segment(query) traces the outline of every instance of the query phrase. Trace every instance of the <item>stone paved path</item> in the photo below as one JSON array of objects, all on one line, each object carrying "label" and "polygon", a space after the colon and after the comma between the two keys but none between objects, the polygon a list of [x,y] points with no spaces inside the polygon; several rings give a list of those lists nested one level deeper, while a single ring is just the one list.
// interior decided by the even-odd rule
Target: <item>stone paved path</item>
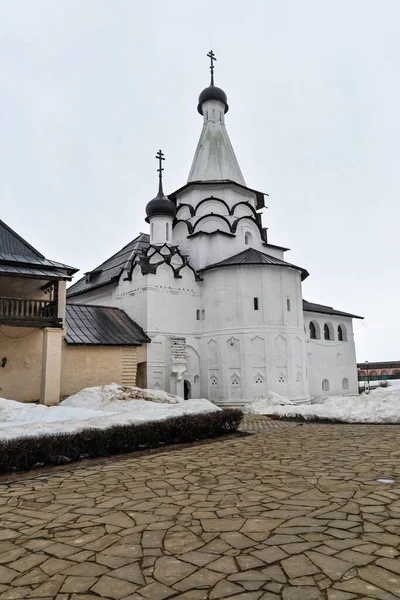
[{"label": "stone paved path", "polygon": [[[287,421],[272,419],[262,415],[257,415],[245,414],[242,422],[239,429],[240,431],[253,433],[258,432],[274,430],[290,427],[293,427],[299,425],[299,423]],[[305,422],[301,425],[305,424],[309,425],[310,423]]]},{"label": "stone paved path", "polygon": [[285,428],[136,458],[130,457],[85,465],[30,478],[26,476],[0,486],[0,598],[23,598],[69,600],[91,600],[99,598],[119,600],[213,600],[217,599],[254,600],[341,600],[362,599],[397,600],[400,596],[400,483],[386,484],[375,481],[382,476],[400,477],[400,426],[361,426],[317,425]]}]

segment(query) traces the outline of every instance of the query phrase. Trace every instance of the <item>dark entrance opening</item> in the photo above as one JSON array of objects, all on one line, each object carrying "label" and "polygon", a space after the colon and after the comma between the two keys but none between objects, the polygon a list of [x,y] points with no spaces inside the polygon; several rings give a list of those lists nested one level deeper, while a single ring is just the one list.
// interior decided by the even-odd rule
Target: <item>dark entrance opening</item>
[{"label": "dark entrance opening", "polygon": [[187,400],[191,398],[191,385],[189,381],[188,380],[184,380],[184,399]]}]

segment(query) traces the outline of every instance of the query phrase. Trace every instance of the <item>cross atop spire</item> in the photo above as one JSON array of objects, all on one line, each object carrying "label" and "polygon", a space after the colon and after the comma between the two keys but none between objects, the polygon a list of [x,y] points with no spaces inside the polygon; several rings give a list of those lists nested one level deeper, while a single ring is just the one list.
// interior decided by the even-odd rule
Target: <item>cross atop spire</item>
[{"label": "cross atop spire", "polygon": [[211,80],[211,84],[209,85],[214,85],[214,61],[216,61],[217,60],[213,51],[211,49],[210,52],[206,56],[210,58],[210,62]]},{"label": "cross atop spire", "polygon": [[162,171],[164,170],[162,166],[162,161],[166,161],[163,153],[161,149],[157,152],[157,153],[155,157],[159,162],[159,167],[157,170],[159,174],[159,194],[163,194],[162,179]]}]

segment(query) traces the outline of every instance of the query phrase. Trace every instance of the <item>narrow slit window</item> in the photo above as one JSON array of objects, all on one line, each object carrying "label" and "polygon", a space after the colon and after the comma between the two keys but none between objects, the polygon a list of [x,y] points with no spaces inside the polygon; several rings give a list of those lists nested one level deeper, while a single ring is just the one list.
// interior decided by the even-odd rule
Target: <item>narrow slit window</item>
[{"label": "narrow slit window", "polygon": [[197,309],[196,312],[196,320],[200,320],[200,314],[201,314],[199,309]]},{"label": "narrow slit window", "polygon": [[253,300],[254,306],[254,310],[259,310],[259,304],[258,297],[255,297]]},{"label": "narrow slit window", "polygon": [[166,223],[166,241],[169,241],[169,223]]},{"label": "narrow slit window", "polygon": [[288,297],[286,302],[287,304],[287,311],[290,312],[291,310],[291,303],[289,298]]}]

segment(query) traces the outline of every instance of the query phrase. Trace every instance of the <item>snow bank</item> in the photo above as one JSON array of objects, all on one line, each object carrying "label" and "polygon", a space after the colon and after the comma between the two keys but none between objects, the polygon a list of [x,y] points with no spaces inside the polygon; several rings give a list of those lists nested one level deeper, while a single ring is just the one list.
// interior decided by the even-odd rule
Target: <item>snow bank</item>
[{"label": "snow bank", "polygon": [[59,433],[70,433],[89,428],[98,428],[103,429],[113,425],[134,424],[158,420],[188,414],[197,414],[215,412],[221,409],[205,399],[185,400],[162,391],[120,386],[114,383],[109,385],[87,388],[68,398],[56,406],[48,407],[43,405],[25,404],[10,400],[0,398],[0,440],[31,436]]},{"label": "snow bank", "polygon": [[359,396],[336,396],[315,398],[311,405],[297,405],[290,401],[279,397],[279,402],[272,393],[267,397],[255,400],[246,408],[246,412],[254,414],[264,414],[272,417],[311,420],[322,420],[337,421],[349,423],[400,423],[400,381],[392,381],[392,385],[385,388],[379,387],[371,391],[368,395],[364,393]]},{"label": "snow bank", "polygon": [[250,414],[267,414],[273,408],[278,406],[287,405],[294,405],[294,403],[287,399],[286,399],[279,395],[271,392],[266,396],[256,399],[251,403],[244,406],[243,412]]}]

